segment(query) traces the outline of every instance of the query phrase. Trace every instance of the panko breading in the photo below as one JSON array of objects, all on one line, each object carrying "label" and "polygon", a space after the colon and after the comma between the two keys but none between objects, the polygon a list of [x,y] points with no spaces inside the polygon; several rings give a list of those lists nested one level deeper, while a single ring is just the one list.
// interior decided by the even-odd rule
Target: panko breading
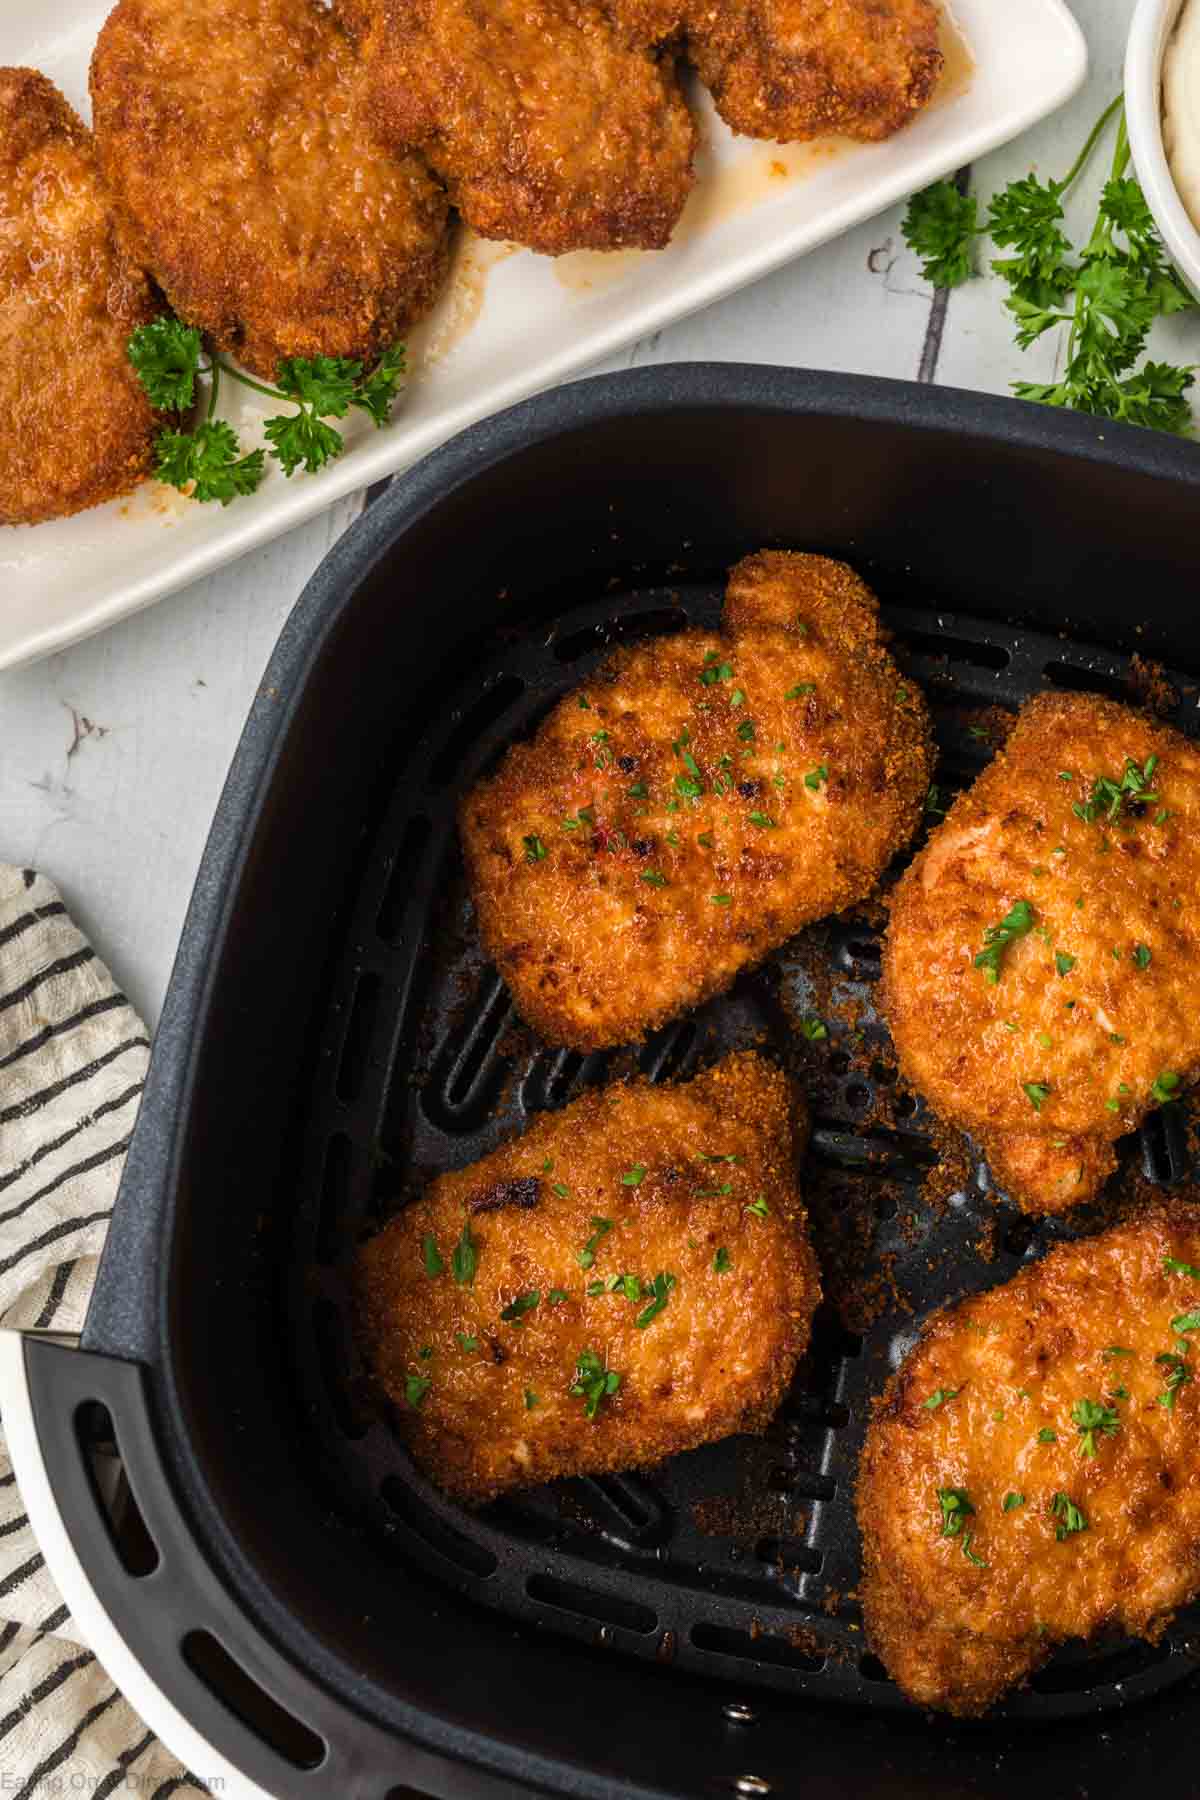
[{"label": "panko breading", "polygon": [[760,1429],[777,1408],[807,1342],[820,1285],[795,1176],[806,1124],[788,1078],[753,1053],[737,1053],[687,1083],[660,1087],[641,1081],[591,1091],[561,1111],[542,1116],[522,1136],[471,1167],[442,1176],[361,1250],[355,1277],[363,1349],[418,1463],[449,1493],[473,1503],[554,1478],[644,1465],[736,1432]]},{"label": "panko breading", "polygon": [[624,43],[592,0],[351,0],[345,15],[359,36],[371,74],[372,117],[383,142],[418,146],[428,156],[466,222],[483,237],[510,240],[554,256],[577,249],[660,248],[667,242],[692,184],[695,128],[679,87],[672,58]]},{"label": "panko breading", "polygon": [[1100,1236],[1063,1245],[1009,1282],[935,1317],[882,1396],[867,1435],[856,1498],[865,1551],[864,1609],[868,1637],[895,1680],[916,1703],[963,1715],[979,1714],[1044,1661],[1058,1641],[1105,1632],[1158,1638],[1175,1610],[1200,1592],[1200,1394],[1191,1347],[1200,1319],[1200,1207],[1176,1200],[1156,1205]]},{"label": "panko breading", "polygon": [[148,281],[116,234],[111,200],[97,169],[92,136],[49,79],[31,69],[0,68],[0,413],[5,427],[0,445],[0,524],[32,523],[73,513],[132,490],[150,471],[156,419],[126,356],[128,336],[154,315]]},{"label": "panko breading", "polygon": [[636,42],[683,41],[722,118],[735,131],[759,138],[793,142],[835,132],[858,140],[880,140],[897,132],[930,100],[944,61],[938,45],[939,9],[933,0],[727,0],[716,6],[695,0],[610,0],[611,9]]},{"label": "panko breading", "polygon": [[417,157],[391,154],[372,142],[361,108],[362,74],[351,46],[321,0],[120,0],[100,33],[90,69],[95,129],[103,170],[127,214],[134,244],[177,312],[249,368],[273,380],[280,359],[324,354],[373,361],[430,308],[446,269],[446,199]]},{"label": "panko breading", "polygon": [[721,632],[691,630],[623,650],[555,708],[530,742],[513,745],[496,775],[480,783],[461,804],[460,830],[482,937],[525,1019],[549,1041],[587,1050],[628,1041],[721,991],[806,924],[863,899],[918,824],[933,762],[928,717],[922,696],[885,651],[875,597],[846,565],[815,556],[766,552],[745,559],[731,572]]},{"label": "panko breading", "polygon": [[1200,754],[1182,734],[1122,705],[1088,694],[1045,694],[1024,707],[1004,749],[953,806],[895,890],[884,955],[882,999],[904,1074],[945,1119],[973,1133],[999,1182],[1026,1211],[1052,1213],[1089,1199],[1115,1165],[1113,1142],[1200,1071]]}]

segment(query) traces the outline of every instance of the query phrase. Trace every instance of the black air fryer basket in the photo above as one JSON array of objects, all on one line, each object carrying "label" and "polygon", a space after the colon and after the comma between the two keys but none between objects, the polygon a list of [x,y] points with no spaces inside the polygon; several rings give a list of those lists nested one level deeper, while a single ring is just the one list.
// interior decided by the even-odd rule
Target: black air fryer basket
[{"label": "black air fryer basket", "polygon": [[[465,787],[619,642],[717,619],[727,566],[762,546],[809,548],[849,559],[879,592],[901,666],[925,686],[938,726],[942,801],[983,767],[999,715],[1049,684],[1135,696],[1149,658],[1165,663],[1178,724],[1197,715],[1200,633],[1194,620],[1200,452],[1149,434],[944,390],[754,367],[691,365],[602,378],[562,389],[471,430],[403,479],[333,551],[296,608],[265,677],[223,796],[190,911],[94,1302],[80,1347],[28,1333],[3,1345],[4,1415],[33,1522],[81,1625],[115,1679],[198,1774],[245,1793],[365,1800],[539,1792],[591,1796],[1046,1797],[1194,1792],[1200,1630],[1184,1616],[1162,1642],[1070,1646],[985,1722],[926,1718],[903,1700],[863,1641],[852,1486],[870,1402],[934,1305],[998,1281],[1095,1217],[1031,1223],[989,1196],[977,1166],[929,1187],[940,1151],[921,1103],[901,1089],[873,1002],[879,919],[869,910],[812,929],[719,1000],[627,1052],[584,1057],[544,1046],[521,1023],[474,939],[455,838],[454,805]],[[473,1161],[533,1115],[622,1072],[673,1078],[745,1043],[764,1043],[808,1089],[816,1124],[804,1175],[828,1286],[812,1349],[766,1438],[730,1440],[640,1473],[563,1483],[468,1514],[432,1489],[366,1399],[346,1311],[346,1269],[356,1243],[435,1171]],[[1159,1114],[1125,1148],[1125,1183],[1190,1179],[1184,1133]],[[134,1502],[114,1510],[104,1474],[119,1454]],[[810,1045],[795,1024],[815,1010],[831,1035]]]}]

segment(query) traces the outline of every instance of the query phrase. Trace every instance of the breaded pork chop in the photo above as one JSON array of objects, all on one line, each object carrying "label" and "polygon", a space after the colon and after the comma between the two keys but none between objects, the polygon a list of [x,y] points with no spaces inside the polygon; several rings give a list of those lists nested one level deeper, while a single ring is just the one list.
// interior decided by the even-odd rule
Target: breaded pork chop
[{"label": "breaded pork chop", "polygon": [[609,0],[610,8],[634,42],[683,41],[722,118],[738,133],[786,142],[835,133],[861,140],[886,139],[910,121],[931,98],[944,61],[938,45],[939,9],[933,0],[720,0]]},{"label": "breaded pork chop", "polygon": [[387,152],[373,142],[360,107],[363,79],[352,47],[321,0],[120,0],[100,33],[90,69],[95,128],[103,169],[127,216],[134,243],[176,311],[251,369],[273,380],[280,359],[325,354],[373,361],[430,308],[445,272],[447,213],[444,195],[417,157]]},{"label": "breaded pork chop", "polygon": [[521,1137],[466,1169],[442,1176],[361,1250],[355,1274],[363,1351],[418,1462],[446,1492],[475,1503],[553,1478],[643,1465],[737,1432],[761,1429],[778,1406],[806,1344],[820,1284],[795,1176],[806,1123],[787,1077],[753,1053],[739,1053],[685,1084],[657,1087],[641,1081],[588,1092],[564,1110],[543,1116]]},{"label": "breaded pork chop", "polygon": [[1178,732],[1113,701],[1085,694],[1045,694],[1023,708],[1005,748],[954,805],[895,889],[884,957],[883,1002],[904,1074],[945,1119],[970,1131],[983,1147],[998,1183],[1029,1212],[1053,1212],[1089,1199],[1115,1165],[1113,1142],[1200,1071],[1200,751]]},{"label": "breaded pork chop", "polygon": [[933,761],[923,697],[886,653],[875,598],[848,566],[819,557],[767,551],[743,560],[730,575],[722,631],[690,630],[623,650],[555,708],[530,742],[513,745],[497,773],[466,796],[460,811],[461,836],[483,941],[526,1020],[550,1041],[586,1050],[629,1041],[720,991],[806,924],[862,900],[918,823]]},{"label": "breaded pork chop", "polygon": [[91,135],[52,83],[34,69],[0,68],[0,419],[0,524],[32,523],[73,513],[129,491],[149,473],[156,420],[125,353],[129,335],[154,315],[148,281],[117,236],[111,201],[97,168]]},{"label": "breaded pork chop", "polygon": [[1155,1205],[1100,1236],[1063,1245],[1007,1283],[936,1316],[879,1400],[863,1452],[856,1500],[865,1551],[864,1609],[869,1639],[896,1681],[917,1704],[965,1715],[981,1713],[1038,1666],[1065,1639],[1109,1632],[1158,1638],[1175,1610],[1200,1592],[1200,1394],[1192,1345],[1200,1323],[1200,1209],[1194,1199]]},{"label": "breaded pork chop", "polygon": [[623,42],[593,0],[352,0],[345,14],[359,35],[371,75],[372,117],[383,142],[421,147],[444,182],[466,222],[483,237],[505,239],[554,255],[578,249],[660,248],[667,242],[691,187],[695,129],[676,77],[673,59]]}]

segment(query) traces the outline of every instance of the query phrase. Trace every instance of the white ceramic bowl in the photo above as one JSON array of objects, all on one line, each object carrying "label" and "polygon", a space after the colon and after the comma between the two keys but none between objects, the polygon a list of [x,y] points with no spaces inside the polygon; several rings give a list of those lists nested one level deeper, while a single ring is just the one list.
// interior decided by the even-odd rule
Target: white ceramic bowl
[{"label": "white ceramic bowl", "polygon": [[1176,189],[1164,147],[1162,124],[1162,72],[1164,53],[1185,0],[1138,0],[1128,40],[1125,67],[1125,95],[1127,126],[1133,159],[1142,187],[1168,251],[1191,290],[1200,298],[1200,231],[1192,221]]}]

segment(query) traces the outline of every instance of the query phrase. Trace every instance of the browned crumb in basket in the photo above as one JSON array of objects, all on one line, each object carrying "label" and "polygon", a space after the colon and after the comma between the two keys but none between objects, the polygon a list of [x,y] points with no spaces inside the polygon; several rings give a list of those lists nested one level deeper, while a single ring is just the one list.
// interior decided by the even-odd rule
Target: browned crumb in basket
[{"label": "browned crumb in basket", "polygon": [[1173,712],[1180,703],[1180,696],[1170,681],[1162,664],[1136,652],[1132,655],[1129,683],[1132,701],[1163,718]]}]

